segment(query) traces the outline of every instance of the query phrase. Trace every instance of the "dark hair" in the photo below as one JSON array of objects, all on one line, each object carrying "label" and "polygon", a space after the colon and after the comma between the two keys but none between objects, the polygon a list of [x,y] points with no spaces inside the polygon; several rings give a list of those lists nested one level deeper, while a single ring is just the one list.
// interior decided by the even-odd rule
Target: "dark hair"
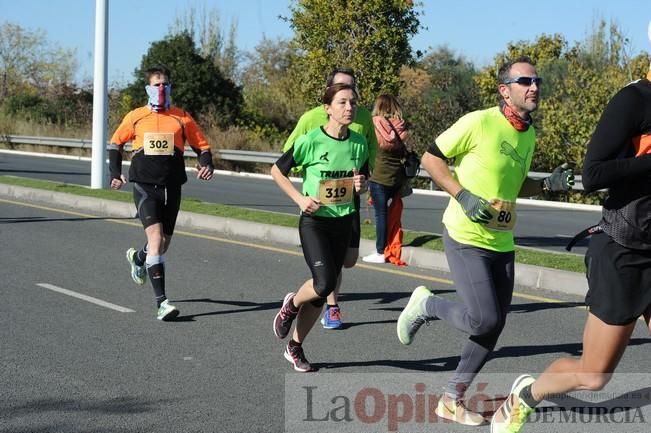
[{"label": "dark hair", "polygon": [[326,88],[326,89],[322,98],[322,103],[329,105],[333,102],[334,97],[339,91],[348,89],[352,90],[355,98],[359,97],[354,87],[350,85],[342,83],[337,83]]},{"label": "dark hair", "polygon": [[356,83],[356,79],[354,71],[352,68],[344,67],[336,67],[328,74],[326,82],[326,87],[329,87],[333,85],[334,78],[336,74],[340,73],[348,75],[352,77],[353,78],[353,82],[354,86]]},{"label": "dark hair", "polygon": [[498,71],[497,78],[498,83],[503,83],[509,79],[510,70],[514,64],[519,63],[526,63],[535,66],[535,64],[530,57],[526,56],[520,56],[514,59],[505,61],[500,67]]},{"label": "dark hair", "polygon": [[171,74],[170,69],[166,66],[161,64],[157,64],[150,67],[146,69],[144,74],[146,83],[149,83],[151,77],[155,75],[165,75],[169,81],[171,78]]}]

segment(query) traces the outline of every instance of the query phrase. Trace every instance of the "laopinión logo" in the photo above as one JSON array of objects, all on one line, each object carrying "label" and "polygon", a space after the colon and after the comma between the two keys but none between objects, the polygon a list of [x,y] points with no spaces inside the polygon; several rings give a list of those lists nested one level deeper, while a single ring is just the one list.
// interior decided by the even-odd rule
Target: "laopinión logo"
[{"label": "laopini\u00f3n logo", "polygon": [[[370,432],[449,432],[451,428],[450,421],[438,417],[435,412],[438,402],[444,391],[448,376],[442,373],[428,374],[344,374],[286,375],[285,388],[285,422],[286,432],[353,432],[357,433]],[[621,425],[627,425],[626,432],[647,432],[646,424],[651,414],[642,410],[649,405],[648,394],[631,392],[627,393],[618,392],[610,394],[582,391],[566,396],[549,396],[528,418],[526,431],[564,432],[578,433],[613,432],[612,425],[618,425],[617,431],[623,431]],[[513,376],[506,374],[491,374],[472,384],[465,394],[465,406],[472,411],[482,413],[488,420],[506,398]],[[633,378],[626,384],[619,386],[623,389],[630,389],[635,379],[639,385],[641,379]]]}]

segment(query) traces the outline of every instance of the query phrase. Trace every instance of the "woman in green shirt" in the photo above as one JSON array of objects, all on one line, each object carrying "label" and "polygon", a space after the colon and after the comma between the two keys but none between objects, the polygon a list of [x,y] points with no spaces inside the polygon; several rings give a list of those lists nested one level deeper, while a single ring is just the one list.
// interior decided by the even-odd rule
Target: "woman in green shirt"
[{"label": "woman in green shirt", "polygon": [[[326,89],[323,100],[328,119],[326,124],[312,130],[297,139],[296,143],[281,156],[271,169],[272,176],[278,185],[300,208],[299,232],[304,255],[313,277],[306,281],[296,293],[289,293],[285,296],[282,307],[274,319],[274,332],[277,337],[284,338],[288,335],[295,317],[297,321],[292,338],[287,344],[284,355],[298,372],[310,372],[316,369],[307,361],[302,348],[302,343],[318,318],[328,295],[335,289],[348,247],[352,231],[353,216],[357,212],[354,202],[354,195],[367,191],[366,177],[368,173],[368,147],[364,137],[348,128],[355,116],[357,95],[353,87],[347,84],[336,84]],[[302,166],[304,179],[302,191],[297,190],[287,177],[292,167]]]}]

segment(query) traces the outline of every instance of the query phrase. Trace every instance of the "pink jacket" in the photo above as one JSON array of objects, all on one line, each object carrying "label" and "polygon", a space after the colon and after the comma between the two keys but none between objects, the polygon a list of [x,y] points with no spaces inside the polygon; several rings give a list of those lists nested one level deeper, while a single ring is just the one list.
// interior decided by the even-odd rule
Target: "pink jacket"
[{"label": "pink jacket", "polygon": [[374,126],[379,148],[385,151],[396,151],[402,149],[402,144],[389,124],[389,121],[393,125],[403,143],[405,143],[409,136],[409,133],[406,129],[406,124],[404,120],[395,118],[387,119],[381,116],[374,116],[373,119]]}]

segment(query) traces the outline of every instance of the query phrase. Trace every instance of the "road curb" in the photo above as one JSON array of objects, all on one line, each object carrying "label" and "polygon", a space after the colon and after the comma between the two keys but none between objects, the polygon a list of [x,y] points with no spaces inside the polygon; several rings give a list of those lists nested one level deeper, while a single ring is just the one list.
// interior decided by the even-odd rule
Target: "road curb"
[{"label": "road curb", "polygon": [[[133,218],[135,214],[134,204],[130,203],[82,196],[58,192],[5,184],[0,183],[0,196],[26,202],[32,202],[71,209],[88,211],[110,217],[123,218]],[[245,237],[295,246],[301,245],[297,229],[261,223],[253,223],[241,220],[212,216],[181,211],[177,220],[178,227],[216,232],[228,235]],[[587,281],[584,274],[516,263],[515,270],[515,285],[521,287],[550,290],[575,295],[584,296],[587,291]],[[403,247],[402,260],[410,265],[449,273],[449,267],[444,253],[416,247]],[[375,247],[375,241],[361,239],[360,244],[360,252],[363,256],[366,251],[372,251]]]}]

